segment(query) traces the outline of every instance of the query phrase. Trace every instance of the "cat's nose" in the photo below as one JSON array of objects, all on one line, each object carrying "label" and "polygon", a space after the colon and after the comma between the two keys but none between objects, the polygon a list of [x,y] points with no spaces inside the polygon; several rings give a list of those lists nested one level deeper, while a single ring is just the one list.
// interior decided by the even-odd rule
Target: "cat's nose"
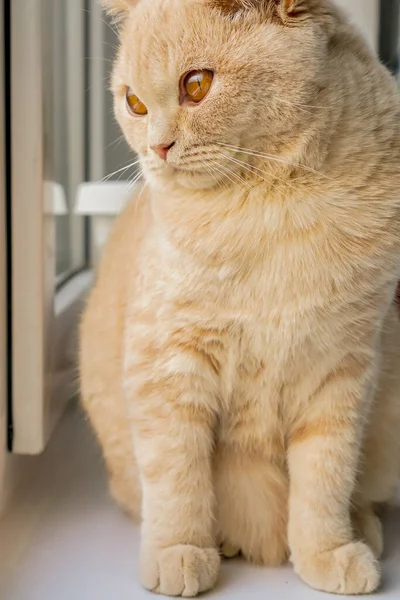
[{"label": "cat's nose", "polygon": [[165,144],[159,144],[151,146],[151,148],[161,159],[165,160],[167,159],[167,155],[170,149],[174,146],[175,142],[170,143],[169,145]]}]

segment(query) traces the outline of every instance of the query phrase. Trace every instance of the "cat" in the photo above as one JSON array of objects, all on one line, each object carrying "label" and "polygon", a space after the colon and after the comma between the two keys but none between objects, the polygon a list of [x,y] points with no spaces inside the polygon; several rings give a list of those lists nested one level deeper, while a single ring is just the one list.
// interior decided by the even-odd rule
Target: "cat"
[{"label": "cat", "polygon": [[217,580],[221,556],[242,556],[261,565],[278,565],[290,559],[302,581],[319,590],[343,594],[358,594],[376,591],[381,579],[379,560],[384,545],[378,509],[394,498],[400,471],[400,326],[394,294],[400,275],[400,106],[394,81],[341,11],[329,0],[101,0],[118,26],[120,45],[112,78],[116,117],[130,145],[139,155],[144,181],[115,225],[81,324],[80,368],[83,403],[104,453],[112,494],[123,508],[141,520],[140,579],[144,587],[160,594],[190,597],[212,588]]}]

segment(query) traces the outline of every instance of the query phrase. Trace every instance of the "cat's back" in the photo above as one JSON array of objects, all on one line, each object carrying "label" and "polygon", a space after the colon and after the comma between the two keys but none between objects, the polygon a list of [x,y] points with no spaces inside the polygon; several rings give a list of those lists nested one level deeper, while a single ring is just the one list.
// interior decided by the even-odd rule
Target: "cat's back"
[{"label": "cat's back", "polygon": [[84,397],[94,392],[96,387],[100,389],[111,384],[111,380],[120,376],[123,331],[128,291],[128,285],[137,269],[140,252],[144,239],[150,227],[150,213],[147,195],[143,189],[139,189],[115,222],[113,229],[103,254],[95,284],[90,294],[81,324],[80,347],[80,372]]}]

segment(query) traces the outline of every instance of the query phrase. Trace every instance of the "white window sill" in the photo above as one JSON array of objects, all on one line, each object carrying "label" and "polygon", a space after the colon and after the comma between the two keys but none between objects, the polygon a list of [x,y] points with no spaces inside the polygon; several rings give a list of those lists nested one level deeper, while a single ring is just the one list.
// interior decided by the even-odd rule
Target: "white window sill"
[{"label": "white window sill", "polygon": [[[74,406],[70,406],[46,452],[30,462],[33,477],[0,523],[0,597],[5,600],[151,600],[156,597],[144,591],[138,583],[139,527],[120,511],[109,497],[99,449],[86,423],[85,416]],[[200,599],[239,600],[328,600],[333,597],[310,589],[298,579],[290,566],[275,569],[254,567],[240,560],[224,561],[217,588]],[[386,519],[386,555],[383,565],[383,588],[370,598],[400,599],[400,508],[396,507],[391,510]]]},{"label": "white window sill", "polygon": [[44,204],[47,215],[62,216],[67,215],[68,213],[65,191],[62,185],[56,182],[52,181],[44,181],[44,196],[45,200]]},{"label": "white window sill", "polygon": [[92,182],[82,183],[78,188],[75,207],[75,214],[90,217],[91,237],[90,235],[91,251],[91,259],[94,266],[98,263],[101,253],[110,233],[115,217],[121,212],[125,205],[133,195],[135,187],[128,182],[108,181],[110,182]]},{"label": "white window sill", "polygon": [[79,187],[77,193],[75,209],[75,214],[86,216],[116,216],[123,208],[132,195],[135,187],[125,181],[120,182],[112,181],[107,182],[90,182],[82,183]]}]

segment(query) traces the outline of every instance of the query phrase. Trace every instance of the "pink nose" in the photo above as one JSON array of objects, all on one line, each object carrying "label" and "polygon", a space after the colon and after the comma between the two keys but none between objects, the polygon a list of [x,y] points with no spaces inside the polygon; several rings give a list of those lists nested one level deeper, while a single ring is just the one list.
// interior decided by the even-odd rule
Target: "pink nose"
[{"label": "pink nose", "polygon": [[165,160],[167,159],[167,155],[169,151],[173,146],[175,142],[172,142],[172,143],[168,145],[164,144],[160,144],[151,146],[151,148],[161,159]]}]

